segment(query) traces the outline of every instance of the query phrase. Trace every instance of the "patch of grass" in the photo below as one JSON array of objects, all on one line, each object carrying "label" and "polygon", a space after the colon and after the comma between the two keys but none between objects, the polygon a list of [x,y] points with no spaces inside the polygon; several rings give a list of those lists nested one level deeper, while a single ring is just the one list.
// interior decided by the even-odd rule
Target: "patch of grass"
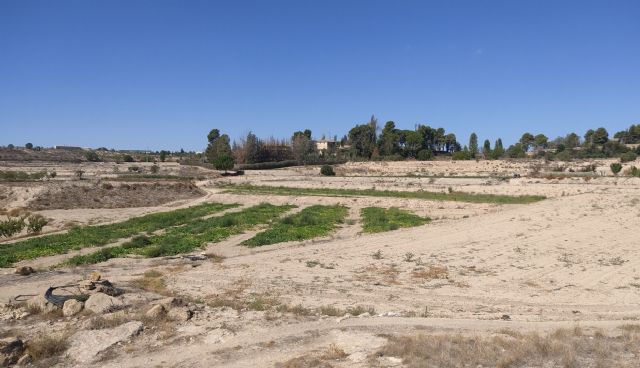
[{"label": "patch of grass", "polygon": [[32,181],[39,180],[47,176],[47,172],[45,171],[37,172],[33,173],[29,173],[22,171],[4,171],[0,170],[0,181],[6,181],[10,182],[21,181]]},{"label": "patch of grass", "polygon": [[315,238],[327,235],[335,229],[337,225],[343,222],[347,214],[347,208],[339,205],[331,206],[314,205],[306,208],[296,214],[283,218],[268,229],[245,241],[241,244],[251,247],[255,247],[289,241],[297,241]]},{"label": "patch of grass", "polygon": [[28,341],[26,345],[27,351],[32,358],[34,362],[44,364],[41,366],[45,366],[43,361],[50,361],[64,352],[69,347],[68,337],[66,334],[58,335],[48,334],[44,334]]},{"label": "patch of grass", "polygon": [[71,250],[76,250],[88,247],[93,247],[107,244],[118,239],[129,237],[137,234],[154,231],[183,224],[198,218],[238,206],[234,204],[206,203],[197,206],[170,211],[150,214],[117,223],[104,225],[79,227],[71,229],[66,233],[43,236],[0,246],[0,267],[10,267],[14,262],[65,253]]},{"label": "patch of grass", "polygon": [[393,207],[388,209],[376,207],[368,207],[361,210],[361,215],[363,219],[363,231],[367,233],[374,233],[395,230],[400,228],[420,226],[431,221],[431,218],[424,218],[411,213],[410,212]]},{"label": "patch of grass", "polygon": [[468,193],[453,191],[447,193],[422,191],[396,191],[365,189],[343,189],[321,188],[301,188],[266,186],[240,185],[226,185],[226,192],[230,193],[249,194],[254,195],[259,194],[282,195],[330,196],[337,197],[365,196],[407,198],[440,201],[454,201],[476,203],[519,204],[528,204],[546,199],[546,196],[534,195],[526,195],[516,196],[472,193]]},{"label": "patch of grass", "polygon": [[202,247],[208,243],[220,241],[232,235],[241,233],[257,225],[268,223],[294,207],[290,205],[278,206],[267,204],[262,204],[237,212],[230,213],[220,216],[194,220],[183,225],[167,229],[163,234],[151,236],[140,236],[120,246],[105,248],[93,253],[72,257],[63,264],[76,266],[87,264],[92,264],[131,254],[138,255],[149,258],[175,255],[190,252]]},{"label": "patch of grass", "polygon": [[597,332],[592,335],[588,335],[578,328],[573,329],[561,329],[546,335],[535,333],[523,334],[513,331],[502,331],[492,336],[468,336],[457,334],[394,336],[389,338],[389,342],[369,358],[374,365],[380,357],[394,357],[402,359],[403,367],[452,367],[564,367],[626,367],[640,352],[640,336],[634,332],[626,332],[623,336],[609,337]]}]

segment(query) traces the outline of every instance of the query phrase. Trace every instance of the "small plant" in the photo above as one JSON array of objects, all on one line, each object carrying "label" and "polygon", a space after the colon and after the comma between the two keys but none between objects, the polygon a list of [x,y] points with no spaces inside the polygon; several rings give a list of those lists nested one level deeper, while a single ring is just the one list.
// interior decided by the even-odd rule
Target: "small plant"
[{"label": "small plant", "polygon": [[56,171],[51,171],[53,172],[49,173],[49,177],[51,178],[55,178],[57,175]]},{"label": "small plant", "polygon": [[82,180],[83,174],[84,176],[85,171],[81,170],[76,170],[74,173],[74,174],[78,180]]},{"label": "small plant", "polygon": [[335,173],[332,166],[330,165],[323,165],[321,168],[320,173],[325,176],[335,176]]},{"label": "small plant", "polygon": [[136,166],[129,166],[128,169],[129,172],[138,172],[140,171],[140,167]]},{"label": "small plant", "polygon": [[159,166],[155,165],[152,165],[150,169],[151,171],[151,173],[156,174],[159,172]]},{"label": "small plant", "polygon": [[621,164],[616,162],[617,163],[612,163],[610,166],[610,168],[614,175],[618,175],[618,173],[622,170],[622,166]]},{"label": "small plant", "polygon": [[47,225],[48,221],[49,220],[45,219],[42,215],[35,214],[28,217],[27,229],[28,233],[33,234],[39,234],[45,225]]},{"label": "small plant", "polygon": [[407,262],[412,262],[414,258],[415,254],[411,252],[406,252],[404,256],[404,261]]},{"label": "small plant", "polygon": [[377,260],[379,260],[383,258],[383,255],[381,250],[377,250],[379,251],[374,252],[372,255],[373,258]]},{"label": "small plant", "polygon": [[90,151],[85,154],[85,157],[88,161],[93,162],[100,162],[101,160],[101,159],[98,154],[94,151]]},{"label": "small plant", "polygon": [[25,226],[25,217],[19,217],[17,218],[9,218],[4,221],[0,221],[0,236],[6,237],[10,237],[21,232]]}]

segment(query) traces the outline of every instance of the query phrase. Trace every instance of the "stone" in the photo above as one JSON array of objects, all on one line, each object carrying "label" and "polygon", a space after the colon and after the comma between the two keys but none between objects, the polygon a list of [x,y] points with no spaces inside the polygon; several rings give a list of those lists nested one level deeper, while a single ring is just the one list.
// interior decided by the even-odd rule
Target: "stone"
[{"label": "stone", "polygon": [[67,351],[67,355],[76,361],[82,363],[90,363],[94,362],[100,358],[99,354],[116,344],[124,342],[136,335],[142,330],[143,324],[138,321],[132,321],[113,328],[97,330],[86,330],[80,331],[72,336],[69,348]]},{"label": "stone", "polygon": [[84,305],[84,303],[75,299],[70,299],[66,301],[65,302],[63,306],[63,316],[67,317],[75,315],[79,313],[83,309]]},{"label": "stone", "polygon": [[156,319],[164,315],[166,311],[163,305],[159,304],[158,304],[156,305],[155,305],[147,311],[145,315],[150,318],[155,319]]},{"label": "stone", "polygon": [[24,276],[27,276],[34,272],[33,268],[28,266],[21,266],[16,268],[15,273],[16,274]]},{"label": "stone", "polygon": [[25,366],[29,365],[32,361],[32,359],[31,355],[27,354],[25,354],[17,361],[16,365],[19,366]]},{"label": "stone", "polygon": [[170,309],[168,313],[168,318],[175,321],[179,321],[184,322],[189,320],[192,316],[192,311],[190,310],[186,307],[175,307],[171,309]]},{"label": "stone", "polygon": [[95,293],[90,296],[85,303],[84,307],[89,310],[95,313],[104,313],[112,311],[117,309],[123,306],[123,302],[114,297],[101,293]]},{"label": "stone", "polygon": [[93,281],[94,282],[100,281],[101,277],[100,273],[93,271],[95,272],[91,272],[89,276],[89,280]]},{"label": "stone", "polygon": [[27,301],[27,306],[31,309],[37,310],[41,313],[50,313],[57,310],[58,308],[57,306],[47,301],[44,295],[37,295]]},{"label": "stone", "polygon": [[182,303],[183,304],[181,300],[173,297],[166,297],[168,298],[161,299],[154,302],[154,304],[158,304],[163,306],[166,309],[172,309],[170,308],[175,307],[182,306]]},{"label": "stone", "polygon": [[0,366],[4,367],[15,364],[20,358],[23,354],[25,350],[25,345],[23,341],[17,338],[13,337],[6,338],[0,339]]}]

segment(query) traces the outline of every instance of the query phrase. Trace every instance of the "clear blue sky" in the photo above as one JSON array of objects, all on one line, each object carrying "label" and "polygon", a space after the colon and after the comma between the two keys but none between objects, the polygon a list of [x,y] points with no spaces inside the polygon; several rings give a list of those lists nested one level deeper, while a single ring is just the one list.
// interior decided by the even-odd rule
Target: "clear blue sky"
[{"label": "clear blue sky", "polygon": [[374,113],[381,124],[393,119],[398,127],[411,129],[418,123],[444,127],[465,144],[471,131],[476,131],[481,139],[502,137],[506,144],[515,141],[524,131],[543,132],[551,138],[574,130],[581,135],[590,127],[604,126],[612,133],[640,120],[640,0],[567,1],[557,0],[327,1],[167,1],[157,0],[61,1],[0,0],[0,145],[32,143],[45,146],[63,144],[99,147],[201,150],[205,145],[207,131],[215,127],[235,138],[252,129],[258,136],[289,137],[294,130],[310,128],[314,134],[343,135],[355,124],[365,122]]}]

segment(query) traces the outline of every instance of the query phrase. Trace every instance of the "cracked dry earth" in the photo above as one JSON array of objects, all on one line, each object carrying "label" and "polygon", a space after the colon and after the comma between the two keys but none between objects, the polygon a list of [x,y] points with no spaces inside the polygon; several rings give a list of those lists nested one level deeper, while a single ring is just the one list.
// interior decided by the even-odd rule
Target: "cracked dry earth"
[{"label": "cracked dry earth", "polygon": [[[424,334],[432,335],[494,336],[509,331],[549,333],[559,328],[576,328],[608,335],[621,335],[621,326],[640,323],[640,258],[637,251],[640,216],[640,181],[620,178],[600,178],[592,180],[545,181],[524,178],[490,186],[491,192],[544,193],[548,199],[528,205],[489,205],[397,199],[230,195],[206,182],[200,185],[208,194],[197,201],[213,201],[248,205],[265,201],[273,204],[290,203],[300,206],[340,203],[350,207],[348,221],[331,236],[302,242],[290,242],[249,249],[238,244],[260,230],[248,232],[208,246],[204,253],[220,255],[216,260],[175,257],[160,259],[114,259],[94,266],[38,272],[28,277],[7,274],[0,276],[0,295],[4,301],[15,294],[38,290],[49,285],[71,282],[94,270],[118,285],[128,285],[151,269],[157,271],[164,283],[161,290],[142,291],[128,286],[130,304],[143,311],[154,300],[170,294],[189,301],[194,316],[186,321],[171,322],[170,333],[156,326],[145,327],[139,335],[115,347],[97,361],[96,366],[113,367],[349,367],[409,366],[400,358],[377,354],[392,336]],[[375,234],[362,234],[358,209],[371,205],[402,207],[435,220],[427,225]],[[33,325],[36,330],[46,328],[48,321],[14,320],[12,329]],[[70,360],[60,360],[58,366],[83,366]],[[626,358],[631,368],[640,358],[632,354]],[[258,174],[237,180],[261,182]],[[299,179],[315,185],[303,172]],[[66,320],[59,317],[54,324],[64,324]]]}]

